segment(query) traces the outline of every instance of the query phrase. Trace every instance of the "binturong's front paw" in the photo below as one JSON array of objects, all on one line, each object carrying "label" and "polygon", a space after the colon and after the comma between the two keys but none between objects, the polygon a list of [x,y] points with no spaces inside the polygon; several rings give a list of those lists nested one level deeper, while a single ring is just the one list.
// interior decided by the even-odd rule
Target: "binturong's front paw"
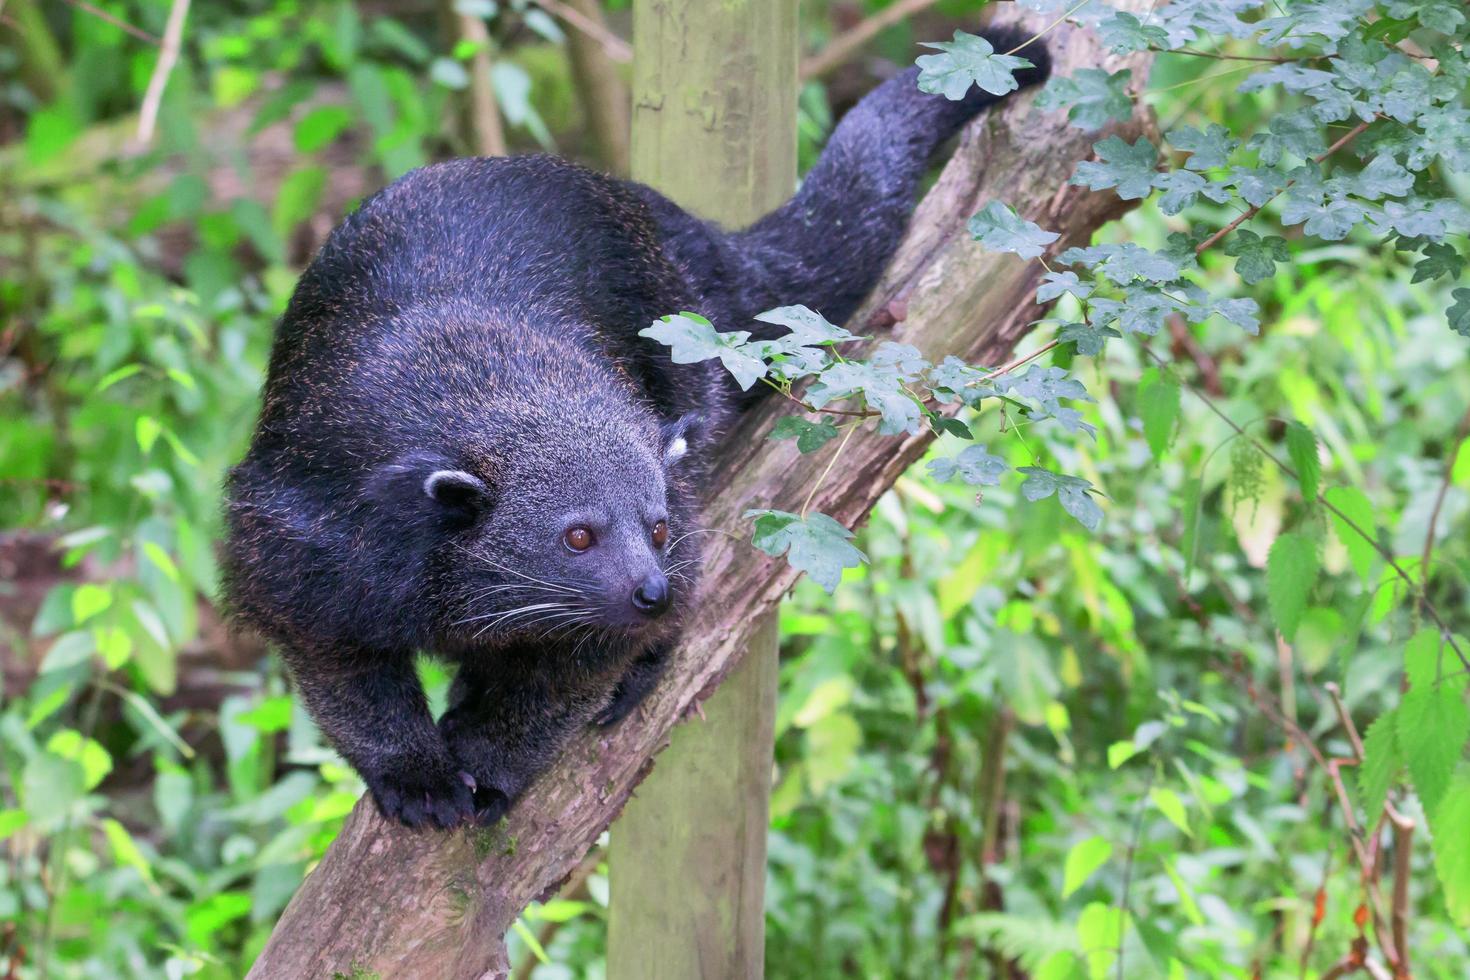
[{"label": "binturong's front paw", "polygon": [[475,810],[473,791],[474,779],[467,774],[442,765],[424,765],[421,760],[415,760],[363,776],[379,810],[385,817],[415,829],[427,826],[448,830],[474,819]]},{"label": "binturong's front paw", "polygon": [[494,825],[505,815],[525,781],[516,778],[505,764],[504,753],[498,751],[492,741],[470,726],[456,723],[458,719],[450,718],[440,724],[453,755],[472,794],[472,821],[482,826]]}]

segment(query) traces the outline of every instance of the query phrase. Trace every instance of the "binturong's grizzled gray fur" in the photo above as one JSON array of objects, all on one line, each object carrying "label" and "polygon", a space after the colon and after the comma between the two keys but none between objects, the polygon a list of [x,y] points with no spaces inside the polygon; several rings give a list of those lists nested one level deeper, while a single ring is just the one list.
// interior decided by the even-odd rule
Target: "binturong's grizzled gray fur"
[{"label": "binturong's grizzled gray fur", "polygon": [[[771,330],[751,317],[774,306],[802,303],[841,323],[873,285],[901,235],[932,151],[994,99],[977,91],[958,103],[920,93],[912,69],[876,88],[844,118],[795,198],[748,229],[731,233],[697,220],[651,190],[548,157],[458,160],[413,171],[368,200],[336,229],[301,279],[277,331],[257,433],[227,486],[226,600],[237,615],[279,645],[312,714],[330,741],[362,775],[382,812],[411,826],[496,821],[581,724],[615,724],[653,688],[694,596],[699,559],[698,498],[716,441],[747,401],[715,362],[677,366],[638,332],[662,315],[700,311],[721,330]],[[446,715],[435,722],[413,668],[416,650],[430,651],[459,665]],[[1033,44],[1026,53],[1039,67],[1019,74],[1023,86],[1046,76],[1045,51]],[[991,36],[1000,51],[1019,39]]]}]

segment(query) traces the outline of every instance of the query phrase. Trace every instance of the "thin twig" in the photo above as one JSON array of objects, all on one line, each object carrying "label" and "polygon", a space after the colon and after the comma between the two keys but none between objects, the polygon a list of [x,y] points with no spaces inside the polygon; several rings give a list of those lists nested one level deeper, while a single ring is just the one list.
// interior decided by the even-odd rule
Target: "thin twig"
[{"label": "thin twig", "polygon": [[1143,819],[1145,814],[1149,797],[1157,773],[1155,769],[1151,769],[1137,806],[1125,859],[1122,883],[1118,899],[1117,906],[1119,916],[1116,973],[1118,980],[1125,980],[1126,976],[1124,968],[1124,950],[1128,910],[1128,901],[1137,850],[1140,845]]},{"label": "thin twig", "polygon": [[1444,475],[1433,506],[1425,537],[1421,562],[1421,588],[1427,590],[1430,564],[1437,526],[1443,504],[1452,479],[1458,455],[1470,431],[1470,407],[1468,407],[1457,429],[1454,444],[1445,462]]},{"label": "thin twig", "polygon": [[120,29],[138,39],[157,46],[161,41],[156,36],[121,19],[110,13],[83,0],[63,0],[68,4],[100,19]]},{"label": "thin twig", "polygon": [[799,79],[803,81],[823,76],[847,61],[876,35],[904,18],[934,5],[939,0],[900,0],[869,16],[834,38],[818,52],[802,61],[799,67]]},{"label": "thin twig", "polygon": [[1413,820],[1398,813],[1391,803],[1385,803],[1385,812],[1394,829],[1395,845],[1394,881],[1391,899],[1391,920],[1395,947],[1400,957],[1396,965],[1398,976],[1407,977],[1411,975],[1408,938],[1409,894],[1409,882],[1411,874],[1412,838],[1415,827]]},{"label": "thin twig", "polygon": [[[1261,209],[1293,185],[1296,181],[1289,182],[1260,205],[1255,205],[1227,224],[1196,247],[1196,255],[1201,254],[1214,245],[1245,222],[1259,213]],[[1314,161],[1319,164],[1335,152],[1350,143],[1370,125],[1371,121],[1363,121],[1347,132],[1321,154],[1315,157]]]},{"label": "thin twig", "polygon": [[595,40],[600,43],[609,59],[619,63],[630,63],[633,59],[633,48],[629,43],[607,28],[561,0],[536,0],[536,5],[574,29]]},{"label": "thin twig", "polygon": [[804,520],[809,507],[817,491],[822,485],[841,455],[847,443],[858,427],[856,423],[850,425],[846,433],[824,469],[811,488],[801,508],[800,517]]},{"label": "thin twig", "polygon": [[1092,1],[1090,0],[1081,0],[1039,31],[1007,52],[1007,56],[1014,55],[1031,44],[1039,40],[1082,8]]},{"label": "thin twig", "polygon": [[484,157],[506,156],[507,146],[493,84],[492,40],[484,22],[477,16],[455,13],[460,40],[470,43],[474,49],[470,59],[469,120],[474,149],[477,154]]},{"label": "thin twig", "polygon": [[1263,56],[1234,55],[1217,52],[1208,52],[1187,48],[1175,48],[1166,50],[1160,49],[1160,54],[1179,54],[1217,60],[1258,62],[1278,64],[1299,60],[1294,58]]},{"label": "thin twig", "polygon": [[163,96],[170,76],[180,54],[184,26],[191,0],[173,0],[168,17],[158,59],[146,90],[140,111],[137,138],[139,145],[147,147],[152,141]]}]

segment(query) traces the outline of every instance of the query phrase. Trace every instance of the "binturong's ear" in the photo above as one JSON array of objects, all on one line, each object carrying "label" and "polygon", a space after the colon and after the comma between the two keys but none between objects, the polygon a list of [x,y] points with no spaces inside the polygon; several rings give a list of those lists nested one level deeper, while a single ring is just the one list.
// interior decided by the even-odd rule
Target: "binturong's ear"
[{"label": "binturong's ear", "polygon": [[443,509],[446,515],[454,519],[469,522],[490,505],[491,499],[489,487],[478,477],[464,470],[450,469],[436,469],[429,473],[422,483],[422,491]]},{"label": "binturong's ear", "polygon": [[453,462],[438,453],[410,452],[373,469],[364,487],[365,497],[381,513],[399,521],[424,518],[456,524],[469,524],[493,503],[493,492],[483,479],[465,470],[455,468]]},{"label": "binturong's ear", "polygon": [[687,458],[693,446],[701,444],[708,433],[708,419],[700,413],[688,413],[675,420],[664,422],[661,426],[662,458],[665,465],[671,467],[676,465]]}]

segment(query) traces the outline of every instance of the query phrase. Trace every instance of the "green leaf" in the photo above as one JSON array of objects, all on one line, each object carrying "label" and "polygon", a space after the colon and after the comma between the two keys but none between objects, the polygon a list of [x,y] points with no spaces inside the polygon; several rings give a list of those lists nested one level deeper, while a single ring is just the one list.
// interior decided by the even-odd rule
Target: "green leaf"
[{"label": "green leaf", "polygon": [[[1373,536],[1377,534],[1372,504],[1363,492],[1355,487],[1331,487],[1323,493],[1324,500],[1368,535]],[[1371,540],[1365,538],[1337,513],[1330,512],[1337,536],[1347,551],[1350,562],[1361,579],[1368,582],[1378,553]]]},{"label": "green leaf", "polygon": [[709,320],[699,314],[686,311],[676,315],[665,316],[640,332],[639,336],[647,337],[670,347],[670,358],[674,363],[685,364],[718,358],[743,390],[747,390],[768,372],[765,362],[742,348],[751,335],[743,331],[717,333]]},{"label": "green leaf", "polygon": [[140,449],[145,455],[151,452],[163,430],[162,426],[157,419],[147,415],[141,415],[135,421],[135,433],[136,441]]},{"label": "green leaf", "polygon": [[1082,282],[1076,273],[1069,271],[1059,272],[1049,271],[1042,277],[1042,284],[1037,291],[1037,303],[1044,303],[1069,293],[1080,300],[1085,299],[1092,293],[1094,286],[1091,282]]},{"label": "green leaf", "polygon": [[933,478],[942,482],[952,482],[957,477],[970,485],[991,486],[998,485],[1003,474],[1010,468],[1004,459],[988,452],[987,445],[980,444],[965,448],[957,457],[933,459],[927,465],[927,470]]},{"label": "green leaf", "polygon": [[294,127],[293,139],[297,150],[302,153],[312,153],[325,147],[331,143],[352,124],[353,114],[343,106],[329,106],[316,107],[303,116]]},{"label": "green leaf", "polygon": [[1104,513],[1087,491],[1093,486],[1090,482],[1081,478],[1058,474],[1036,467],[1021,467],[1018,471],[1028,475],[1020,488],[1024,498],[1033,502],[1056,494],[1064,510],[1080,522],[1090,531],[1097,531]]},{"label": "green leaf", "polygon": [[20,800],[34,824],[46,827],[64,818],[72,806],[85,792],[83,767],[77,762],[49,752],[37,751],[27,761],[21,776]]},{"label": "green leaf", "polygon": [[1353,189],[1358,196],[1370,200],[1377,200],[1386,196],[1401,197],[1413,190],[1414,176],[1399,164],[1392,154],[1378,154],[1353,179]]},{"label": "green leaf", "polygon": [[1083,68],[1070,77],[1054,76],[1036,100],[1037,107],[1048,109],[1068,107],[1068,119],[1073,126],[1084,129],[1099,129],[1111,120],[1126,121],[1132,115],[1133,101],[1127,90],[1132,70],[1125,68],[1110,74],[1105,69]]},{"label": "green leaf", "polygon": [[1416,689],[1406,693],[1397,711],[1397,733],[1415,789],[1428,812],[1433,812],[1443,798],[1470,734],[1470,709],[1463,703],[1463,686],[1444,683],[1437,689]]},{"label": "green leaf", "polygon": [[1445,645],[1438,630],[1432,627],[1427,627],[1416,632],[1407,642],[1404,649],[1404,661],[1405,679],[1409,688],[1428,688],[1437,685],[1444,672],[1444,655]]},{"label": "green leaf", "polygon": [[322,166],[311,166],[294,171],[281,182],[271,213],[271,227],[279,239],[286,239],[299,224],[311,217],[326,186],[328,171]]},{"label": "green leaf", "polygon": [[1439,804],[1432,812],[1430,822],[1434,835],[1433,846],[1436,871],[1445,893],[1446,904],[1452,917],[1463,927],[1470,926],[1470,834],[1465,833],[1470,824],[1470,774],[1462,768],[1445,791]]},{"label": "green leaf", "polygon": [[1112,843],[1099,835],[1079,842],[1070,849],[1065,860],[1062,896],[1064,900],[1072,895],[1086,882],[1088,878],[1107,862],[1112,853]]},{"label": "green leaf", "polygon": [[1167,141],[1176,148],[1191,154],[1185,165],[1191,170],[1198,171],[1227,167],[1231,154],[1239,147],[1239,140],[1234,139],[1224,126],[1211,123],[1203,133],[1192,127],[1182,127],[1171,130],[1166,135]]},{"label": "green leaf", "polygon": [[77,587],[73,592],[71,598],[72,617],[75,623],[80,624],[108,609],[113,601],[113,592],[109,586],[90,583],[85,583]]},{"label": "green leaf", "polygon": [[1144,374],[1138,389],[1138,410],[1146,440],[1156,459],[1162,459],[1171,441],[1180,412],[1181,392],[1180,386],[1171,378],[1163,376],[1156,368],[1150,368]]},{"label": "green leaf", "polygon": [[1452,330],[1460,335],[1470,338],[1470,288],[1461,287],[1452,291],[1453,303],[1447,311],[1447,319]]},{"label": "green leaf", "polygon": [[1264,238],[1249,230],[1242,229],[1236,231],[1225,243],[1223,251],[1226,255],[1237,257],[1236,270],[1246,284],[1254,284],[1274,276],[1277,262],[1285,263],[1290,261],[1291,253],[1285,240],[1277,236],[1268,236]]},{"label": "green leaf", "polygon": [[1130,739],[1113,742],[1109,745],[1107,751],[1107,762],[1110,769],[1116,770],[1139,752],[1138,746]]},{"label": "green leaf", "polygon": [[186,910],[184,915],[186,936],[192,945],[202,948],[208,948],[215,933],[230,923],[247,915],[252,907],[251,895],[242,891],[227,891],[216,893],[193,903]]},{"label": "green leaf", "polygon": [[78,119],[68,99],[60,99],[55,104],[40,108],[30,114],[25,136],[25,154],[27,162],[33,166],[38,166],[53,160],[69,147],[82,131],[82,121]]},{"label": "green leaf", "polygon": [[153,883],[154,879],[150,864],[132,837],[121,823],[111,817],[101,821],[102,830],[110,845],[116,865],[134,868],[146,882]]},{"label": "green leaf", "polygon": [[1079,163],[1070,183],[1096,190],[1115,188],[1119,198],[1126,200],[1142,199],[1151,193],[1156,172],[1157,150],[1146,138],[1141,138],[1131,145],[1117,136],[1110,136],[1092,147],[1101,161]]},{"label": "green leaf", "polygon": [[80,766],[83,775],[82,790],[89,790],[98,785],[113,768],[112,757],[101,744],[73,729],[64,729],[54,733],[46,743],[46,750],[58,757],[75,762]]},{"label": "green leaf", "polygon": [[1196,198],[1201,195],[1217,203],[1223,203],[1229,200],[1230,192],[1222,183],[1211,181],[1195,172],[1175,169],[1156,175],[1153,186],[1165,192],[1158,200],[1159,209],[1166,215],[1175,215],[1195,203]]},{"label": "green leaf", "polygon": [[839,434],[839,429],[828,421],[812,422],[797,416],[782,416],[773,428],[769,438],[776,440],[795,438],[798,450],[802,453],[809,453],[820,449]]},{"label": "green leaf", "polygon": [[94,634],[88,630],[78,630],[64,634],[56,639],[47,651],[40,668],[41,674],[65,669],[87,662],[96,650]]},{"label": "green leaf", "polygon": [[1319,485],[1321,469],[1316,438],[1310,430],[1300,423],[1294,421],[1287,425],[1285,436],[1288,454],[1297,473],[1302,498],[1308,502],[1316,500]]},{"label": "green leaf", "polygon": [[1404,761],[1397,735],[1396,708],[1379,715],[1363,734],[1364,759],[1357,775],[1358,796],[1367,822],[1371,825],[1382,811],[1389,792],[1403,767]]},{"label": "green leaf", "polygon": [[0,810],[0,840],[4,840],[26,825],[30,818],[26,811],[16,808]]},{"label": "green leaf", "polygon": [[1111,16],[1098,22],[1096,28],[1105,47],[1116,55],[1145,50],[1151,47],[1167,47],[1169,42],[1168,32],[1160,26],[1141,22],[1136,15],[1122,11],[1114,11]]},{"label": "green leaf", "polygon": [[826,514],[812,513],[804,518],[796,514],[772,510],[750,510],[744,516],[755,521],[753,544],[774,558],[785,554],[790,565],[797,570],[806,572],[812,580],[830,594],[840,582],[844,568],[859,567],[867,560],[865,555],[850,543],[854,535]]},{"label": "green leaf", "polygon": [[1287,225],[1302,224],[1304,233],[1332,241],[1342,240],[1367,214],[1363,207],[1347,197],[1331,195],[1324,198],[1315,193],[1293,187],[1288,193],[1281,215],[1282,222]]},{"label": "green leaf", "polygon": [[1282,635],[1288,642],[1292,639],[1307,605],[1308,597],[1316,581],[1320,567],[1317,546],[1313,540],[1300,533],[1290,532],[1280,535],[1272,545],[1267,560],[1267,585],[1269,605]]},{"label": "green leaf", "polygon": [[[819,383],[812,385],[806,392],[809,403],[819,409],[835,400],[860,394],[868,407],[880,413],[879,433],[886,435],[916,434],[920,431],[923,409],[905,387],[926,364],[921,360],[908,364],[898,352],[905,350],[917,354],[911,347],[884,342],[868,363],[845,361],[827,367],[821,373]],[[884,356],[885,349],[892,356]]]},{"label": "green leaf", "polygon": [[454,91],[460,91],[466,89],[470,83],[470,77],[466,68],[458,61],[450,57],[438,57],[431,63],[429,74],[430,80],[436,84]]},{"label": "green leaf", "polygon": [[1193,833],[1189,825],[1188,816],[1184,803],[1177,793],[1166,787],[1155,787],[1149,791],[1149,798],[1154,807],[1187,836],[1193,837]]},{"label": "green leaf", "polygon": [[1008,205],[994,200],[981,211],[969,219],[968,230],[975,240],[993,250],[1014,253],[1025,259],[1035,258],[1044,254],[1045,247],[1059,238],[1058,233],[1043,230],[1036,224],[1020,217]]},{"label": "green leaf", "polygon": [[100,393],[125,379],[140,373],[143,369],[141,365],[135,363],[126,365],[110,372],[98,381],[94,389],[94,393]]},{"label": "green leaf", "polygon": [[802,305],[793,305],[771,309],[756,315],[754,320],[788,327],[791,332],[788,339],[802,346],[819,346],[839,343],[858,338],[847,330],[831,323],[818,313]]},{"label": "green leaf", "polygon": [[1416,264],[1412,282],[1431,281],[1446,275],[1451,279],[1458,279],[1466,264],[1465,259],[1461,258],[1454,247],[1445,243],[1428,243],[1423,250],[1424,257]]},{"label": "green leaf", "polygon": [[1028,59],[997,53],[986,38],[955,30],[952,42],[924,42],[923,46],[937,50],[942,54],[921,56],[915,61],[920,70],[918,86],[921,91],[932,94],[941,94],[951,100],[963,99],[972,83],[992,95],[1000,96],[1019,89],[1019,84],[1013,76],[1015,71],[1034,66]]}]

